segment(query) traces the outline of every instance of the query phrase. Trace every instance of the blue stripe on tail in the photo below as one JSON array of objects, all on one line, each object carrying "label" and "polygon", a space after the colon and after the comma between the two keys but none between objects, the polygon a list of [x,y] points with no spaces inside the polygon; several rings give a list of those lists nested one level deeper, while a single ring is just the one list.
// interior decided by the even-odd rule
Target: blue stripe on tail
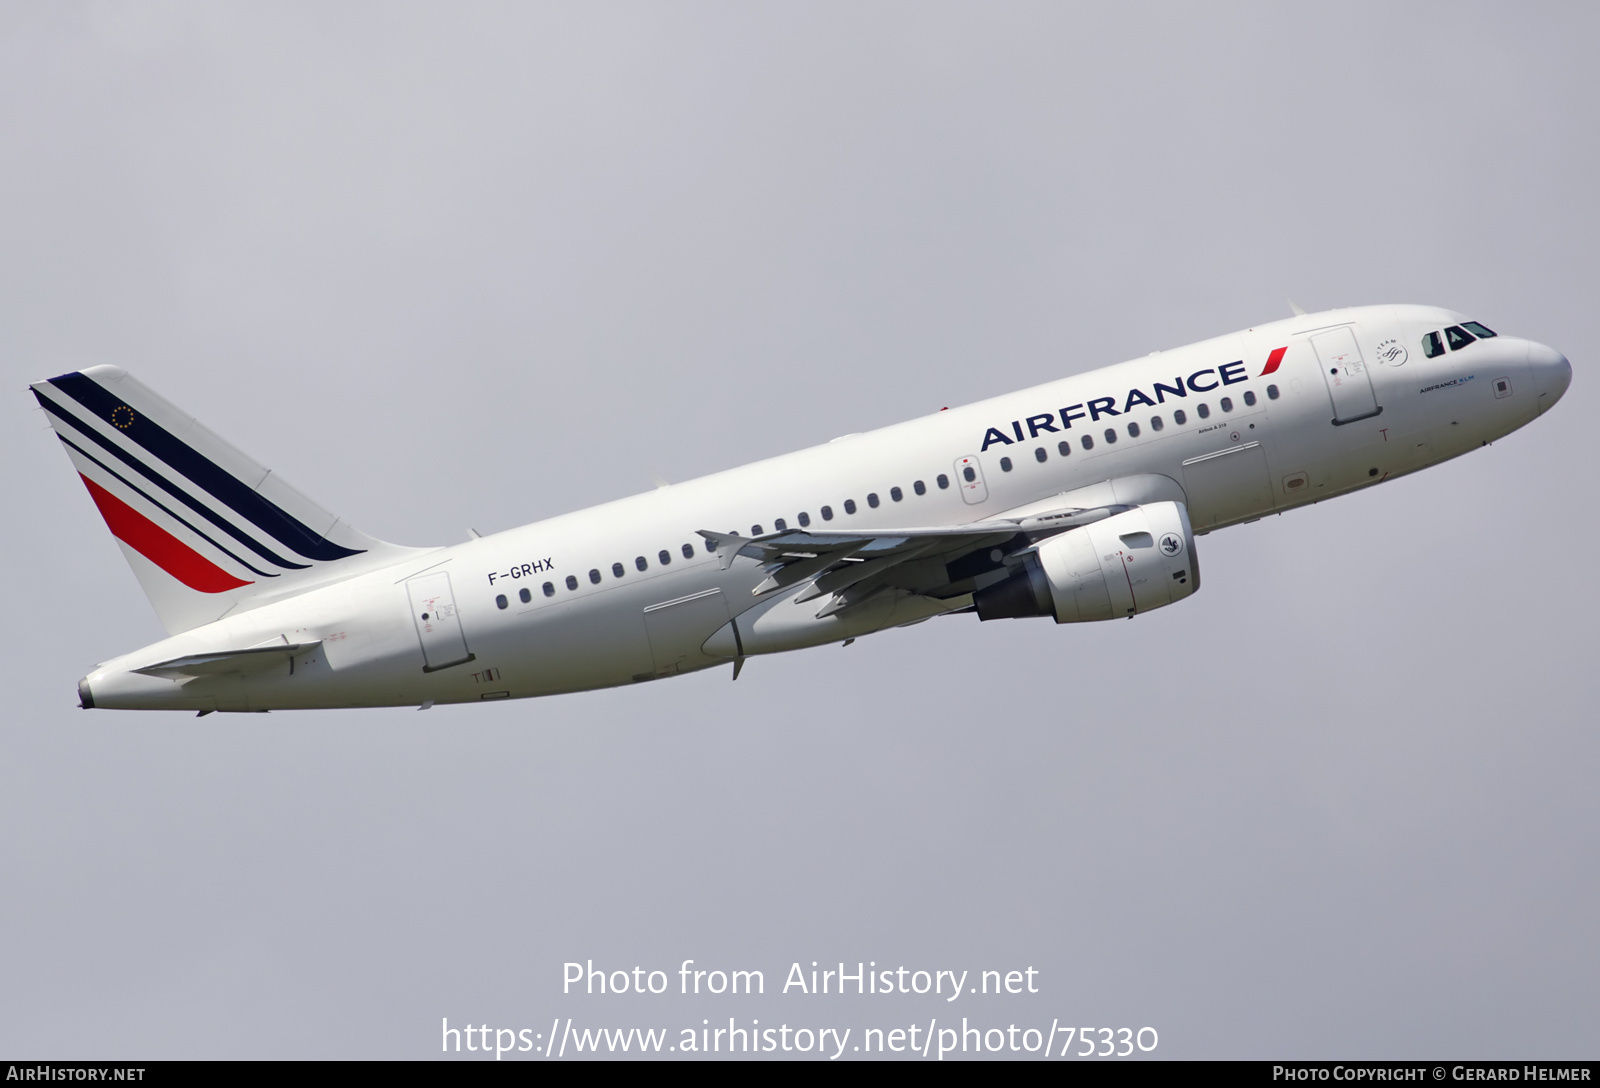
[{"label": "blue stripe on tail", "polygon": [[362,553],[358,550],[347,549],[319,535],[244,483],[153,421],[139,415],[94,380],[76,372],[49,379],[52,384],[160,460],[283,545],[312,560],[331,561]]},{"label": "blue stripe on tail", "polygon": [[279,556],[246,533],[101,434],[78,419],[71,413],[35,389],[35,396],[46,411],[81,435],[98,445],[204,518],[266,560],[288,570],[309,569],[309,564],[296,563]]}]

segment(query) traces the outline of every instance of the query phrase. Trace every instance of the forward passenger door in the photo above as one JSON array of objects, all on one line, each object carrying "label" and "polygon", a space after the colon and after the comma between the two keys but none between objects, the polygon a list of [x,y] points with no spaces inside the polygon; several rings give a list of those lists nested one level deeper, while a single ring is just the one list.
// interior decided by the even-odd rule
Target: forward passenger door
[{"label": "forward passenger door", "polygon": [[1336,426],[1379,415],[1382,410],[1377,401],[1368,370],[1362,357],[1352,327],[1344,326],[1310,337],[1335,409],[1332,422]]}]

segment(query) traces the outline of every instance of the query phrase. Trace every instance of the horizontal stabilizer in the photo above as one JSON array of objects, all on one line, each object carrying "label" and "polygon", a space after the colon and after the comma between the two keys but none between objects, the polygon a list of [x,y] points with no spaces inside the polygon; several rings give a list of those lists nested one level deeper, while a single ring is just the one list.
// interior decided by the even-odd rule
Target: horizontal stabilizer
[{"label": "horizontal stabilizer", "polygon": [[134,670],[141,674],[172,679],[192,679],[201,677],[248,674],[262,671],[290,661],[295,657],[318,648],[321,644],[319,640],[307,643],[281,644],[245,649],[187,655]]}]

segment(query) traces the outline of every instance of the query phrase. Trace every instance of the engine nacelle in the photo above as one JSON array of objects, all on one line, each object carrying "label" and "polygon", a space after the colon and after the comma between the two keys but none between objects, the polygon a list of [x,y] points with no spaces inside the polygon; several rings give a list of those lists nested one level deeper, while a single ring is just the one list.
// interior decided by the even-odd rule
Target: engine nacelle
[{"label": "engine nacelle", "polygon": [[1059,624],[1127,617],[1184,599],[1200,588],[1192,531],[1184,504],[1170,501],[1145,505],[1045,540],[1023,556],[1018,570],[1008,579],[973,594],[980,620],[1051,615]]}]

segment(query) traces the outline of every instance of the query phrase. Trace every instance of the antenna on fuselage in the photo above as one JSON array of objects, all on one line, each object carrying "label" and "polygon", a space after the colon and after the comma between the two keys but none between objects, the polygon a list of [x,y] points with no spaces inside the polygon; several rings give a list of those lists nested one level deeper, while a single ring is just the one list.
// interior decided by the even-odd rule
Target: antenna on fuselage
[{"label": "antenna on fuselage", "polygon": [[1305,316],[1307,311],[1303,308],[1291,298],[1286,299],[1286,300],[1294,316]]}]

